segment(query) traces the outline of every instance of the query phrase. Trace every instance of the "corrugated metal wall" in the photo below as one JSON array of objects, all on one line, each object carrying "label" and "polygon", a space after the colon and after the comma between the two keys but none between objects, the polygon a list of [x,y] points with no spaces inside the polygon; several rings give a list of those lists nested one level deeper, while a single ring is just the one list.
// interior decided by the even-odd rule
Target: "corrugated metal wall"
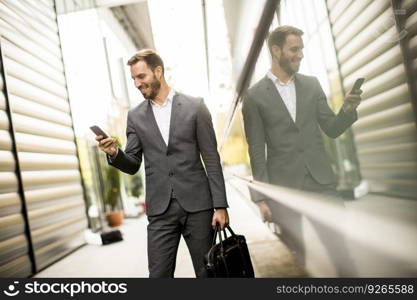
[{"label": "corrugated metal wall", "polygon": [[[36,271],[38,271],[83,243],[82,232],[87,226],[81,179],[68,98],[54,5],[52,0],[35,1],[31,0],[0,0],[0,31],[6,81],[23,187],[36,264]],[[27,270],[25,266],[30,265],[27,253],[27,241],[24,234],[24,223],[20,210],[20,198],[17,192],[17,182],[7,115],[5,112],[6,102],[3,94],[0,99],[0,172],[0,225],[1,229],[0,242],[0,276],[13,276],[12,270],[20,268]]]},{"label": "corrugated metal wall", "polygon": [[[395,24],[394,11],[389,0],[363,0],[359,1],[335,0],[328,0],[327,4],[329,9],[329,15],[342,77],[345,90],[349,91],[357,77],[365,77],[366,81],[363,87],[363,101],[358,109],[359,119],[353,127],[362,176],[369,181],[371,191],[395,196],[417,198],[417,133],[415,116],[413,110],[411,96],[407,81],[404,63],[399,41],[400,37]],[[417,52],[417,40],[416,36],[417,16],[415,10],[407,20],[407,34],[411,34],[410,45],[413,49],[410,53]],[[415,9],[415,0],[403,2],[405,10]],[[416,59],[414,55],[414,69],[417,65]]]},{"label": "corrugated metal wall", "polygon": [[4,85],[3,78],[0,76],[0,178],[0,274],[3,278],[7,276],[14,277],[24,277],[30,275],[32,268],[28,252],[29,252],[28,241],[25,234],[25,222],[24,217],[21,213],[21,199],[18,190],[18,179],[15,172],[16,162],[13,151],[12,137],[10,133],[10,121],[6,109],[6,100],[4,92]]}]

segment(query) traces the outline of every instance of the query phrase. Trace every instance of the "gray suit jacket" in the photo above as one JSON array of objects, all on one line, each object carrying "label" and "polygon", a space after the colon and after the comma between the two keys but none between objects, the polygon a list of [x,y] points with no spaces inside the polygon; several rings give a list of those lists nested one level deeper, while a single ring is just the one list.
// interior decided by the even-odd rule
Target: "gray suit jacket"
[{"label": "gray suit jacket", "polygon": [[[127,121],[127,143],[124,151],[119,149],[117,156],[113,159],[109,159],[109,163],[124,172],[135,175],[141,165],[142,153],[144,157],[146,178],[146,193],[147,215],[152,216],[162,214],[168,207],[172,188],[173,189],[182,207],[189,212],[195,212],[213,208],[228,207],[225,190],[225,185],[219,155],[217,151],[217,144],[210,114],[202,98],[194,98],[177,92],[173,98],[168,145],[166,145],[160,132],[154,116],[150,101],[146,101],[129,111]],[[201,161],[200,154],[204,162],[205,170]]]},{"label": "gray suit jacket", "polygon": [[320,184],[328,184],[335,183],[335,177],[325,153],[323,141],[319,128],[329,137],[336,138],[357,120],[357,112],[345,113],[342,109],[336,116],[327,104],[326,97],[316,77],[295,74],[296,100],[296,123],[291,117],[273,82],[266,76],[252,87],[248,91],[243,102],[243,112],[245,132],[249,149],[252,171],[254,179],[265,182],[295,188],[301,188],[307,169]]}]

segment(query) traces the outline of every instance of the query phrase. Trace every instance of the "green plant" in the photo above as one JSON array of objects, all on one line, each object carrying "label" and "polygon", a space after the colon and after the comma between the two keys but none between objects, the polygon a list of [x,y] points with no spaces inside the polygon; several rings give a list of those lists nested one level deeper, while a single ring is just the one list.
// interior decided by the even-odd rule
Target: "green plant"
[{"label": "green plant", "polygon": [[140,172],[135,173],[137,174],[131,175],[124,173],[122,173],[122,178],[125,185],[126,191],[128,195],[128,196],[138,198],[143,192],[143,184],[142,177]]},{"label": "green plant", "polygon": [[111,166],[108,166],[106,170],[106,182],[105,201],[106,207],[109,207],[111,211],[117,210],[116,209],[120,196],[120,175],[119,171],[115,168]]},{"label": "green plant", "polygon": [[142,194],[143,186],[142,179],[140,174],[138,171],[135,175],[131,176],[130,181],[130,192],[133,197],[140,198],[138,197]]},{"label": "green plant", "polygon": [[[117,207],[120,198],[121,184],[120,171],[112,166],[107,166],[105,170],[105,188],[104,199],[106,209],[110,208],[110,211],[115,211]],[[117,146],[120,147],[120,143],[119,138],[115,137]]]}]

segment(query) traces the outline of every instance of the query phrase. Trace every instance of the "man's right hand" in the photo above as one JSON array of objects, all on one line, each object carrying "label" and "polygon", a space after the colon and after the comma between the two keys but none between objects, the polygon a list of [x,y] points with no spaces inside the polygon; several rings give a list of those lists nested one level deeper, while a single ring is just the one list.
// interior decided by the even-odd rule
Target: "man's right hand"
[{"label": "man's right hand", "polygon": [[104,137],[100,135],[96,137],[96,141],[98,141],[99,149],[106,153],[107,154],[111,157],[114,157],[116,153],[117,149],[117,147],[115,139],[110,137],[106,138],[102,138]]},{"label": "man's right hand", "polygon": [[265,201],[260,201],[256,203],[260,211],[262,218],[264,222],[272,222],[272,213],[269,207],[266,203]]}]

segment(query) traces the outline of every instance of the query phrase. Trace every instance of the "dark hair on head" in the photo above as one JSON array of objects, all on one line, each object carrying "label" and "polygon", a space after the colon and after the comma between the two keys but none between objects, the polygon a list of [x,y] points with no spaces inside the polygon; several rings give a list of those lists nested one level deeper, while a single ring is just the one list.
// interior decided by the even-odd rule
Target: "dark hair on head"
[{"label": "dark hair on head", "polygon": [[162,68],[162,74],[164,74],[164,66],[163,62],[161,58],[154,50],[150,49],[143,49],[136,53],[128,60],[127,65],[131,66],[135,64],[140,61],[144,61],[153,72],[157,66],[161,66]]},{"label": "dark hair on head", "polygon": [[272,46],[275,45],[279,46],[282,50],[282,48],[286,40],[287,36],[292,34],[293,35],[301,36],[303,35],[303,31],[295,27],[287,25],[283,25],[285,26],[280,26],[270,33],[268,39],[268,47],[271,53],[272,53]]}]

